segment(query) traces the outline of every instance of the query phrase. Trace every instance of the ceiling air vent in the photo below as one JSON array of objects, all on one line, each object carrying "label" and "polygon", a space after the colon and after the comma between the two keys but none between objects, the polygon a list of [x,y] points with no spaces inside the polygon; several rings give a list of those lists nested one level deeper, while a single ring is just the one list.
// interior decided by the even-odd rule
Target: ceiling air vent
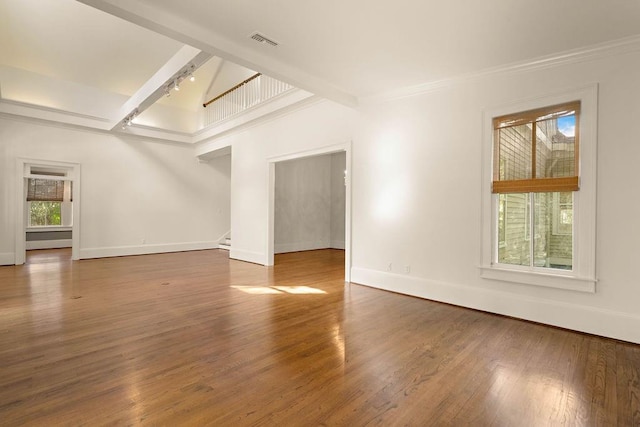
[{"label": "ceiling air vent", "polygon": [[279,45],[280,44],[273,40],[257,32],[253,32],[249,37],[254,40],[261,43],[270,45],[271,46],[275,47]]}]

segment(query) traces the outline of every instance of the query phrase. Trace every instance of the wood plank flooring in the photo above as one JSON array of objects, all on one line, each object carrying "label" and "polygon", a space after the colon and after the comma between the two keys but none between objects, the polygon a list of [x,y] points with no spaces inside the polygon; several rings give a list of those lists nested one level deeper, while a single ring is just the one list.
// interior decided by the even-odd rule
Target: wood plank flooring
[{"label": "wood plank flooring", "polygon": [[0,426],[56,425],[358,426],[373,425],[392,426],[545,426],[549,425],[640,426],[640,346],[549,327],[396,294],[343,282],[344,252],[327,250],[278,255],[273,269],[228,259],[227,251],[215,250],[69,262],[69,252],[64,251],[34,251],[25,266],[0,267]]}]

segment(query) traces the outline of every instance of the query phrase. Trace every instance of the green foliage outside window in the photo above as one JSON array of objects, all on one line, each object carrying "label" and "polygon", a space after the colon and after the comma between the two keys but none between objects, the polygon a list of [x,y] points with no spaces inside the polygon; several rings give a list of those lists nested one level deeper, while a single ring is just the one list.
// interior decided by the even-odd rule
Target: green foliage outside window
[{"label": "green foliage outside window", "polygon": [[48,226],[61,225],[61,202],[32,201],[30,204],[30,226]]}]

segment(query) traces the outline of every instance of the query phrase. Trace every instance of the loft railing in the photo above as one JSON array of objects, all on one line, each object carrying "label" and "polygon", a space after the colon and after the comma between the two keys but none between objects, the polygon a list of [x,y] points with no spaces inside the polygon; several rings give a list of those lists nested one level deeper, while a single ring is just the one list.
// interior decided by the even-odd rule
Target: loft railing
[{"label": "loft railing", "polygon": [[286,83],[258,73],[211,100],[203,104],[205,108],[204,125],[207,126],[226,119],[288,91],[294,88],[294,87]]}]

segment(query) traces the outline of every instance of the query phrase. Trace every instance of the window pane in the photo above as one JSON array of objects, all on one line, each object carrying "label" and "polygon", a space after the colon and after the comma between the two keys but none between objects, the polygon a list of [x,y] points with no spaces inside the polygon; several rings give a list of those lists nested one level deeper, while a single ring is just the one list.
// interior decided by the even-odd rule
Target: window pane
[{"label": "window pane", "polygon": [[30,205],[30,209],[29,226],[46,226],[61,225],[61,202],[51,202],[33,201],[29,203]]},{"label": "window pane", "polygon": [[503,240],[499,241],[498,254],[498,263],[529,266],[530,264],[530,250],[529,213],[530,209],[529,204],[529,193],[499,194],[499,204],[502,208],[502,212],[498,213],[498,232],[502,234]]},{"label": "window pane", "polygon": [[528,179],[532,178],[531,173],[531,144],[532,136],[531,127],[526,125],[521,125],[510,127],[502,128],[498,130],[499,146],[499,180],[513,180]]},{"label": "window pane", "polygon": [[561,193],[534,193],[535,206],[534,227],[534,266],[540,267],[566,269],[572,270],[572,258],[573,202],[573,192],[563,192]]},{"label": "window pane", "polygon": [[536,178],[565,177],[575,176],[575,115],[570,115],[537,122],[536,135]]}]

